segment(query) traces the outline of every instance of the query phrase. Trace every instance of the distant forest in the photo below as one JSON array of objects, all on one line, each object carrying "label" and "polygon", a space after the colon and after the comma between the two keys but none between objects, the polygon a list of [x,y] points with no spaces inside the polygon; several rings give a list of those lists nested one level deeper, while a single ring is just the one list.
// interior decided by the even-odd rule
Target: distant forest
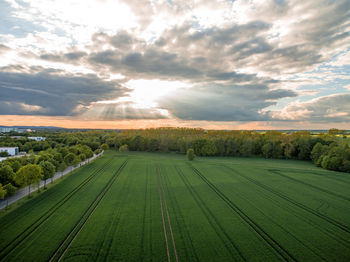
[{"label": "distant forest", "polygon": [[[157,128],[154,129],[111,131],[105,130],[83,131],[55,130],[44,130],[36,132],[36,136],[46,136],[46,141],[33,141],[27,139],[28,134],[20,134],[14,133],[0,137],[0,146],[18,146],[20,150],[30,154],[20,158],[10,158],[0,163],[0,184],[5,185],[9,183],[16,186],[22,186],[14,179],[21,168],[27,165],[38,165],[42,170],[44,179],[53,175],[53,171],[63,171],[67,166],[75,165],[96,153],[107,149],[156,152],[172,152],[186,155],[187,150],[192,148],[196,156],[257,157],[285,159],[311,160],[317,166],[330,170],[346,172],[350,172],[350,135],[344,131],[336,129],[332,129],[324,133],[311,133],[307,131],[298,131],[290,133],[275,131],[260,132],[250,131],[219,131],[190,128]],[[14,135],[18,137],[10,137]]]},{"label": "distant forest", "polygon": [[127,145],[129,149],[133,151],[168,152],[174,152],[185,154],[188,149],[192,148],[197,156],[220,156],[243,157],[258,157],[284,159],[311,160],[318,166],[330,170],[346,172],[350,172],[350,136],[341,130],[335,129],[331,129],[325,133],[312,134],[308,131],[297,131],[289,134],[284,132],[274,131],[261,132],[249,131],[219,131],[198,129],[178,128],[158,128],[156,129],[134,130],[124,131],[106,138],[103,142],[108,144],[109,147],[118,149],[121,145]]}]

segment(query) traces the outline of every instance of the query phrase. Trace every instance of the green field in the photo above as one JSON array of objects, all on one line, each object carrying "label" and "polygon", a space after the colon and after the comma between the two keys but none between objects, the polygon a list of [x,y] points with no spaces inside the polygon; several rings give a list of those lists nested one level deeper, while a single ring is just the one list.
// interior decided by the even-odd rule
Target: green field
[{"label": "green field", "polygon": [[350,174],[327,171],[317,168],[308,162],[285,160],[270,160],[251,158],[200,158],[189,163],[183,155],[136,153],[122,154],[108,151],[105,156],[84,167],[55,186],[4,216],[0,220],[0,261],[280,261],[350,261]]}]

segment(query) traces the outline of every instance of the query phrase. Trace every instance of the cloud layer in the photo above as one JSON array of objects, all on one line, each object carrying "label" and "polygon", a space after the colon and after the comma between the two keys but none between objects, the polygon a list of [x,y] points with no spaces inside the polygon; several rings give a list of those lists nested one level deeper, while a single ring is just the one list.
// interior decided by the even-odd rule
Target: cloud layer
[{"label": "cloud layer", "polygon": [[[45,1],[30,2],[13,0],[7,0],[8,22],[11,29],[0,33],[0,104],[0,115],[27,115],[76,116],[85,119],[115,120],[122,119],[156,119],[173,118],[186,120],[233,121],[308,121],[320,123],[348,121],[350,112],[347,100],[349,95],[350,73],[349,55],[350,51],[350,2],[346,0],[328,1],[275,0],[263,1],[92,1],[53,1],[49,4]],[[132,85],[136,81],[144,81],[144,86]],[[156,90],[152,84],[154,80],[159,81]],[[141,92],[145,101],[134,95]]]}]

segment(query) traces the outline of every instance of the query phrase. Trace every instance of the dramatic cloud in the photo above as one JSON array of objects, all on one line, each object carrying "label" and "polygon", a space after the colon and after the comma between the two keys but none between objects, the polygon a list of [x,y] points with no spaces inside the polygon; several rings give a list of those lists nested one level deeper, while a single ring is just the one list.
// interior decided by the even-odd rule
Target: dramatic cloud
[{"label": "dramatic cloud", "polygon": [[170,97],[163,97],[160,106],[168,110],[178,118],[189,120],[236,121],[245,121],[248,119],[251,121],[257,121],[268,120],[271,118],[268,115],[260,114],[260,110],[276,103],[275,101],[281,98],[288,97],[293,97],[297,95],[292,91],[286,90],[270,90],[266,85],[256,85],[228,86],[218,85],[210,87],[203,86],[190,90],[182,89],[172,93]]},{"label": "dramatic cloud", "polygon": [[289,120],[311,120],[314,122],[326,122],[330,121],[335,122],[350,122],[350,94],[335,94],[337,95],[332,95],[318,98],[307,102],[295,102],[291,103],[281,111],[271,112],[273,118]]},{"label": "dramatic cloud", "polygon": [[284,122],[307,121],[311,123],[344,122],[349,120],[348,102],[350,79],[350,2],[346,0],[329,1],[275,0],[247,0],[225,1],[186,0],[170,1],[108,0],[70,1],[66,0],[32,1],[6,0],[2,5],[4,24],[0,28],[0,115],[17,115],[74,116],[83,119],[118,120],[123,119],[161,119],[227,121],[280,121]]},{"label": "dramatic cloud", "polygon": [[1,106],[0,110],[2,114],[24,114],[28,115],[32,114],[43,115],[62,115],[67,116],[76,114],[76,110],[80,111],[91,103],[99,100],[96,99],[107,99],[111,97],[117,97],[122,96],[126,93],[127,89],[122,87],[116,83],[103,81],[93,75],[87,76],[62,76],[44,72],[35,74],[15,73],[8,73],[0,72],[0,102]]}]

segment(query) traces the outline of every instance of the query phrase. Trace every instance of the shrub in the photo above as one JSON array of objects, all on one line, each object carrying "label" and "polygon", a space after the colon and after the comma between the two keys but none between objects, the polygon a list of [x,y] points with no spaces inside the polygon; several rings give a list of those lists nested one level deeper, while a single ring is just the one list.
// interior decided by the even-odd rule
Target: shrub
[{"label": "shrub", "polygon": [[194,150],[191,148],[187,150],[187,154],[186,155],[188,160],[192,161],[192,159],[193,161],[195,157]]},{"label": "shrub", "polygon": [[120,145],[119,151],[121,152],[125,152],[129,151],[128,146],[129,145],[125,144],[121,146]]}]

